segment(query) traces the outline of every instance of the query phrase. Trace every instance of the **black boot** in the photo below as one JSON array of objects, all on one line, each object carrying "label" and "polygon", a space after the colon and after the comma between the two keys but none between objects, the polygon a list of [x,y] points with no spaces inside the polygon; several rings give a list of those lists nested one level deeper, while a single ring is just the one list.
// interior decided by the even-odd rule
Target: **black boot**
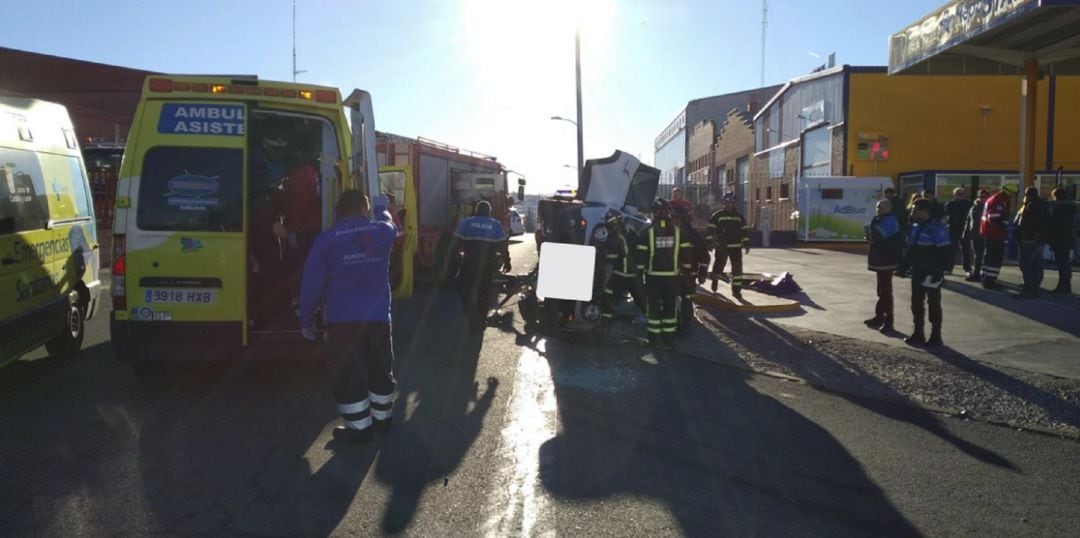
[{"label": "black boot", "polygon": [[923,346],[926,342],[924,330],[922,323],[914,326],[914,332],[903,341],[910,346]]},{"label": "black boot", "polygon": [[932,327],[931,337],[926,342],[926,347],[931,348],[939,347],[943,345],[941,334],[941,329],[940,325],[936,325]]},{"label": "black boot", "polygon": [[714,277],[712,278],[711,279],[711,291],[715,293],[718,289],[718,278]]},{"label": "black boot", "polygon": [[879,329],[885,322],[885,317],[878,313],[872,318],[864,320],[864,324],[873,329]]},{"label": "black boot", "polygon": [[895,332],[893,321],[891,317],[885,317],[879,329],[878,329],[881,334],[890,335]]}]

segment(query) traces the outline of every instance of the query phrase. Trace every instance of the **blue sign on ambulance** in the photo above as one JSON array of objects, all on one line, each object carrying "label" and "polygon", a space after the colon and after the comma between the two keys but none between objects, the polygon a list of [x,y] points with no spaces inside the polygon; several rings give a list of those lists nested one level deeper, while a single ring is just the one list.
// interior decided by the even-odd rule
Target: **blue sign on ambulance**
[{"label": "blue sign on ambulance", "polygon": [[158,132],[165,134],[184,134],[238,136],[244,136],[244,107],[239,105],[203,104],[164,103],[158,125]]}]

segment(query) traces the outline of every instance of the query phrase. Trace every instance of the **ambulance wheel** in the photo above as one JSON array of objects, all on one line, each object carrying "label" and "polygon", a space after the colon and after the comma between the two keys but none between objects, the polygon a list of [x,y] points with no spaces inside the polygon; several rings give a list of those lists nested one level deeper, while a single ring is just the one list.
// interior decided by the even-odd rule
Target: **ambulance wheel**
[{"label": "ambulance wheel", "polygon": [[77,303],[69,304],[66,314],[63,331],[55,337],[47,342],[45,346],[48,353],[51,357],[63,359],[73,358],[79,353],[85,334],[85,309]]}]

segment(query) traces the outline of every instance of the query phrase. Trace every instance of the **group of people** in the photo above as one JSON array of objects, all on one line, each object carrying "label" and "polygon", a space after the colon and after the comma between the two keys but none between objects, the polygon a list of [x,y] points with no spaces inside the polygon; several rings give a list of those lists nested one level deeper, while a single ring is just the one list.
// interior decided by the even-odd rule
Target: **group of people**
[{"label": "group of people", "polygon": [[[602,304],[602,329],[607,330],[614,316],[615,307],[629,292],[635,303],[646,314],[649,345],[656,347],[671,347],[678,332],[686,330],[693,321],[693,301],[697,286],[711,278],[714,293],[727,261],[731,260],[731,286],[734,297],[741,297],[742,276],[742,255],[750,250],[746,222],[736,209],[736,198],[730,193],[724,197],[724,206],[710,217],[705,238],[692,226],[692,206],[677,193],[673,191],[673,201],[657,198],[652,205],[653,224],[639,237],[627,230],[618,211],[609,211],[605,218],[610,233],[601,247],[607,265]],[[709,272],[710,260],[714,264]]]},{"label": "group of people", "polygon": [[[1018,191],[1016,184],[1006,184],[994,194],[982,187],[973,201],[968,200],[966,189],[954,188],[953,199],[943,204],[938,202],[931,191],[913,194],[906,208],[891,188],[884,191],[885,197],[877,203],[877,214],[866,227],[866,236],[869,242],[868,268],[877,275],[877,300],[874,316],[864,322],[870,327],[887,334],[895,331],[892,286],[892,276],[911,277],[913,332],[904,340],[911,345],[933,347],[942,346],[941,327],[942,323],[941,288],[945,275],[953,273],[958,252],[968,281],[979,282],[987,289],[1000,289],[999,278],[1011,225],[1015,228],[1019,252],[1019,264],[1023,277],[1022,290],[1014,296],[1019,299],[1031,299],[1039,295],[1044,273],[1042,263],[1044,245],[1051,245],[1059,273],[1058,284],[1053,293],[1071,294],[1071,251],[1080,232],[1076,225],[1077,208],[1062,187],[1051,192],[1055,203],[1048,204],[1040,198],[1038,190],[1032,186],[1026,189],[1019,209],[1013,216],[1011,204]],[[930,335],[926,337],[924,317],[929,309]]]}]

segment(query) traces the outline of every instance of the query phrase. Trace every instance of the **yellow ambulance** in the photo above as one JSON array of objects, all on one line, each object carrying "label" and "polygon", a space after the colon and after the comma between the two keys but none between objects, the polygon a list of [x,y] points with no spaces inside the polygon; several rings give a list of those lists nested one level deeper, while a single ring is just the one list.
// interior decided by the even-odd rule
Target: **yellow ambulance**
[{"label": "yellow ambulance", "polygon": [[110,326],[114,349],[119,359],[130,362],[137,373],[149,373],[164,361],[290,356],[312,351],[301,339],[296,312],[303,264],[315,235],[333,224],[336,199],[344,189],[359,188],[369,193],[386,192],[376,171],[374,126],[370,95],[357,89],[345,100],[336,88],[235,77],[191,76],[148,76],[129,136],[117,184],[111,293],[114,302]]},{"label": "yellow ambulance", "polygon": [[71,357],[79,352],[85,334],[85,321],[94,315],[101,285],[98,277],[99,253],[93,204],[84,164],[67,110],[62,105],[26,98],[0,97],[0,365],[6,365],[23,354],[43,344],[51,356]]}]

